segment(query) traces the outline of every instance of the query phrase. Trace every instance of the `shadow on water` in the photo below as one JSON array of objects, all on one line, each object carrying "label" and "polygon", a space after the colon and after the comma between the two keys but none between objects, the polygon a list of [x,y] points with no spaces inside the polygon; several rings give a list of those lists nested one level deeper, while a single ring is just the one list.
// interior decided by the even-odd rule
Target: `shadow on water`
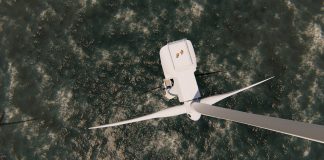
[{"label": "shadow on water", "polygon": [[5,112],[2,112],[0,119],[0,126],[4,126],[18,124],[27,122],[32,121],[38,120],[34,118],[33,119],[21,120],[21,121],[7,122],[2,122],[5,116]]},{"label": "shadow on water", "polygon": [[36,119],[30,119],[26,120],[13,122],[1,123],[0,122],[0,126],[12,125],[26,122],[38,120]]}]

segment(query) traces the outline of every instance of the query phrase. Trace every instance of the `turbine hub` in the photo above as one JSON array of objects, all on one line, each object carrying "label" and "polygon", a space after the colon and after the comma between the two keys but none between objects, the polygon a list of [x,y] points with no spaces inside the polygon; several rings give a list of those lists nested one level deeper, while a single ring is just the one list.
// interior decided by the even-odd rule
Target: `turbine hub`
[{"label": "turbine hub", "polygon": [[194,121],[196,121],[200,119],[201,115],[201,113],[197,112],[191,105],[191,101],[189,102],[185,102],[186,108],[186,112],[190,119]]}]

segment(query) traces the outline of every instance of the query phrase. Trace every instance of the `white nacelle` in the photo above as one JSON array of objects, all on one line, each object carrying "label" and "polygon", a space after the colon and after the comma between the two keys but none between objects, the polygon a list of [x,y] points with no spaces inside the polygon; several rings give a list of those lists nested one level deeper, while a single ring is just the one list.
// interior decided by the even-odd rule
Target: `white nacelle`
[{"label": "white nacelle", "polygon": [[161,48],[160,53],[160,57],[163,70],[165,77],[165,81],[173,79],[174,84],[170,90],[169,90],[171,94],[178,96],[180,102],[183,102],[199,98],[200,94],[194,73],[196,69],[197,64],[194,50],[192,44],[189,40],[185,39],[169,43]]}]

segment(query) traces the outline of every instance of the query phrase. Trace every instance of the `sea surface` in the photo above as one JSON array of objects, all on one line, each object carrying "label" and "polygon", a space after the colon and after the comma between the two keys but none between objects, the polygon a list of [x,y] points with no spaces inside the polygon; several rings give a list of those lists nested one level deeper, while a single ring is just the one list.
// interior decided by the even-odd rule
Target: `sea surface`
[{"label": "sea surface", "polygon": [[1,123],[31,120],[27,122],[0,126],[0,158],[8,160],[67,159],[221,159],[249,160],[254,159],[285,160],[289,159],[324,160],[324,144],[314,142],[228,121],[205,117],[196,122],[192,121],[185,115],[169,118],[152,120],[113,128],[91,130],[87,128],[97,125],[115,122],[140,116],[180,104],[177,99],[168,100],[163,97],[163,91],[151,89],[162,85],[163,75],[159,57],[160,48],[170,42],[185,38],[193,43],[197,58],[197,73],[218,72],[212,75],[197,77],[198,86],[203,97],[231,91],[246,86],[272,76],[276,76],[271,81],[222,101],[215,105],[242,111],[324,125],[324,2],[320,0],[204,0],[200,1],[170,0],[159,1],[155,0],[128,1],[96,0],[0,0],[0,113],[4,113]]}]

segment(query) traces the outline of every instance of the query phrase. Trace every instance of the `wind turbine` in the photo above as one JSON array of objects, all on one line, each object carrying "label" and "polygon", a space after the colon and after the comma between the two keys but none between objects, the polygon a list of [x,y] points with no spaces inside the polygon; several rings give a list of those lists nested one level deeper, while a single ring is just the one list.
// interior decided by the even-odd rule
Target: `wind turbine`
[{"label": "wind turbine", "polygon": [[253,114],[220,107],[211,105],[226,98],[256,86],[273,78],[271,77],[241,89],[226,93],[212,96],[205,98],[200,98],[200,94],[194,73],[196,70],[196,58],[192,43],[188,40],[185,39],[169,43],[160,49],[160,57],[163,70],[165,76],[164,83],[165,97],[169,99],[176,97],[184,104],[165,109],[152,114],[147,115],[137,118],[114,123],[88,128],[91,129],[102,128],[115,126],[137,122],[156,118],[160,118],[176,116],[183,114],[187,114],[191,120],[197,121],[203,115],[216,118],[223,119],[240,123],[273,131],[314,141],[321,143],[324,143],[324,126],[300,122],[267,116]]}]

